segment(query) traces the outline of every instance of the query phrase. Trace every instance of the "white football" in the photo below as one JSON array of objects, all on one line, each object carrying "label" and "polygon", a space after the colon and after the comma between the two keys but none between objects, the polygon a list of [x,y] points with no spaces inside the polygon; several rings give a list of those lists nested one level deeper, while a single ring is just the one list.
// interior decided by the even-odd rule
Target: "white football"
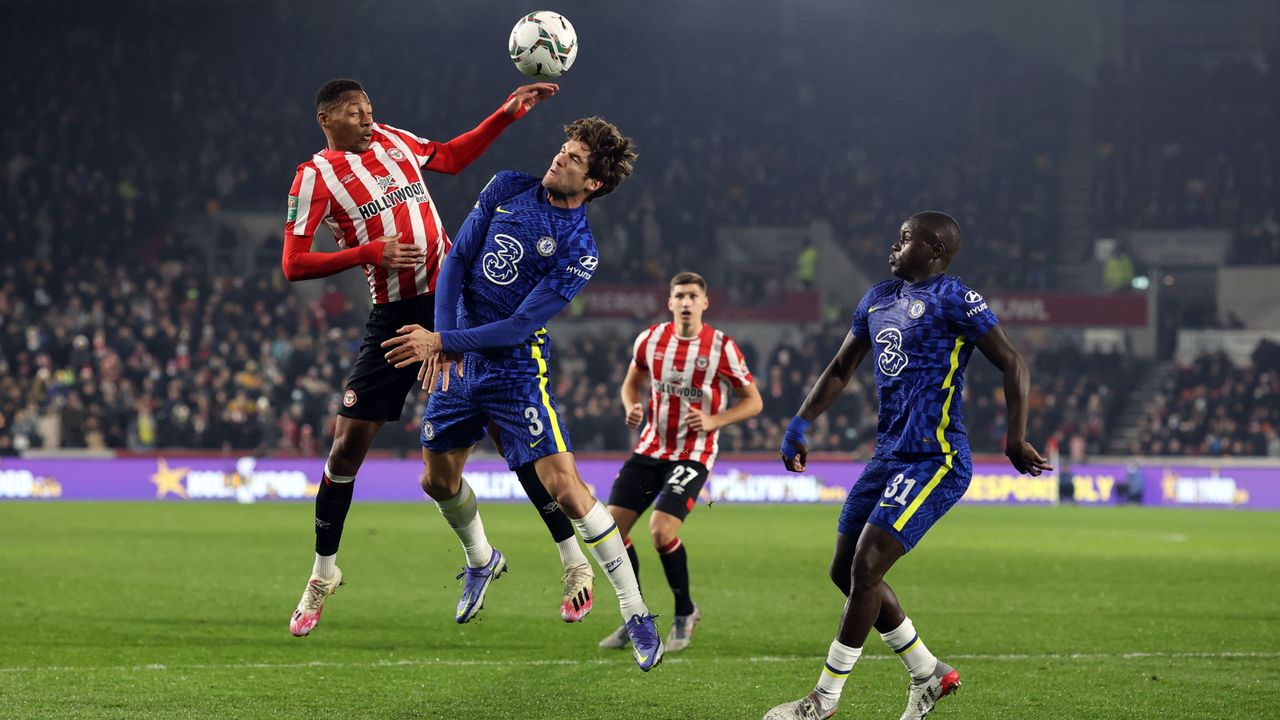
[{"label": "white football", "polygon": [[569,70],[576,58],[578,45],[576,33],[571,23],[559,13],[548,11],[537,11],[522,17],[515,25],[510,34],[509,51],[513,63],[522,73],[538,80],[551,80],[559,77]]}]

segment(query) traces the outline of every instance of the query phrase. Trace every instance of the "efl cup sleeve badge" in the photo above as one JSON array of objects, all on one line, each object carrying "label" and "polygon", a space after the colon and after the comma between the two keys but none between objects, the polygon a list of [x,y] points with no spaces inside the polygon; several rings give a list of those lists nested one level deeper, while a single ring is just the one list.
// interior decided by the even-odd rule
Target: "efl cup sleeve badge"
[{"label": "efl cup sleeve badge", "polygon": [[706,370],[709,365],[708,357],[698,356],[695,361],[695,367],[699,370]]},{"label": "efl cup sleeve badge", "polygon": [[556,242],[554,238],[544,236],[538,240],[536,248],[539,254],[544,257],[550,257],[556,252]]},{"label": "efl cup sleeve badge", "polygon": [[344,406],[348,408],[353,407],[357,401],[357,393],[352,389],[347,389],[344,393],[342,401]]},{"label": "efl cup sleeve badge", "polygon": [[925,311],[925,304],[920,300],[915,300],[908,306],[908,315],[913,319],[921,318]]},{"label": "efl cup sleeve badge", "polygon": [[286,217],[287,221],[295,221],[297,216],[299,200],[298,196],[288,196],[287,215]]}]

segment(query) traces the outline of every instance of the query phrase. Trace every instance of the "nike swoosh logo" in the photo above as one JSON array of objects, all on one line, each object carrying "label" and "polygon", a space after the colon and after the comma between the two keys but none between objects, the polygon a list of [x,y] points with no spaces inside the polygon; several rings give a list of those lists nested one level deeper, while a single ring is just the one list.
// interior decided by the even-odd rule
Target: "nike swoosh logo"
[{"label": "nike swoosh logo", "polygon": [[876,311],[880,309],[882,309],[887,306],[876,306],[868,309],[868,314],[874,313]]},{"label": "nike swoosh logo", "polygon": [[534,448],[544,440],[545,440],[545,437],[539,439],[535,442],[529,443],[529,447]]},{"label": "nike swoosh logo", "polygon": [[495,208],[496,212],[504,214],[513,214],[513,211],[506,210],[500,207],[501,206],[496,206]]},{"label": "nike swoosh logo", "polygon": [[635,654],[638,662],[642,664],[647,661],[648,657],[647,655],[645,656],[640,655],[637,650]]},{"label": "nike swoosh logo", "polygon": [[896,507],[896,503],[883,503],[883,502],[879,504],[879,507],[886,507],[891,508]]}]

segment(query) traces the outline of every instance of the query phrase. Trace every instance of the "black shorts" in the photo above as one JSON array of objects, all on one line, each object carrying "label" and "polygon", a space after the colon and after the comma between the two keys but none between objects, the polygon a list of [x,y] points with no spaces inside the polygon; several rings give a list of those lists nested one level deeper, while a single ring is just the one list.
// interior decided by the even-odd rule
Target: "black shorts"
[{"label": "black shorts", "polygon": [[660,460],[634,453],[623,466],[614,482],[607,504],[632,510],[641,514],[652,504],[659,510],[684,520],[693,508],[708,476],[707,468],[700,462],[689,460],[676,461]]},{"label": "black shorts", "polygon": [[398,369],[387,363],[381,343],[397,334],[397,329],[406,325],[417,324],[434,331],[434,295],[426,295],[411,299],[373,305],[366,326],[366,334],[346,382],[338,412],[340,416],[356,419],[393,422],[400,419],[407,393],[417,383],[418,363]]}]

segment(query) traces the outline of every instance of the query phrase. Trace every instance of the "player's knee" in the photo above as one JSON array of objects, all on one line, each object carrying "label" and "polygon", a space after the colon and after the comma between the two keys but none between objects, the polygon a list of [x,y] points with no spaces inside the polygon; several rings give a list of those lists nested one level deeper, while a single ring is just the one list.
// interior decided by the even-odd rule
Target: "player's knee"
[{"label": "player's knee", "polygon": [[656,548],[660,551],[667,547],[676,539],[680,525],[678,520],[669,517],[665,517],[655,512],[651,517],[649,523],[650,533]]},{"label": "player's knee", "polygon": [[829,576],[832,581],[842,592],[846,597],[851,591],[852,581],[852,569],[849,563],[842,558],[834,558],[829,569]]},{"label": "player's knee", "polygon": [[863,557],[856,556],[853,563],[850,593],[864,592],[872,589],[883,580],[884,571]]},{"label": "player's knee", "polygon": [[433,499],[438,501],[448,499],[456,495],[456,489],[452,488],[448,478],[439,472],[433,473],[430,467],[425,467],[420,477],[420,484],[424,492]]}]

